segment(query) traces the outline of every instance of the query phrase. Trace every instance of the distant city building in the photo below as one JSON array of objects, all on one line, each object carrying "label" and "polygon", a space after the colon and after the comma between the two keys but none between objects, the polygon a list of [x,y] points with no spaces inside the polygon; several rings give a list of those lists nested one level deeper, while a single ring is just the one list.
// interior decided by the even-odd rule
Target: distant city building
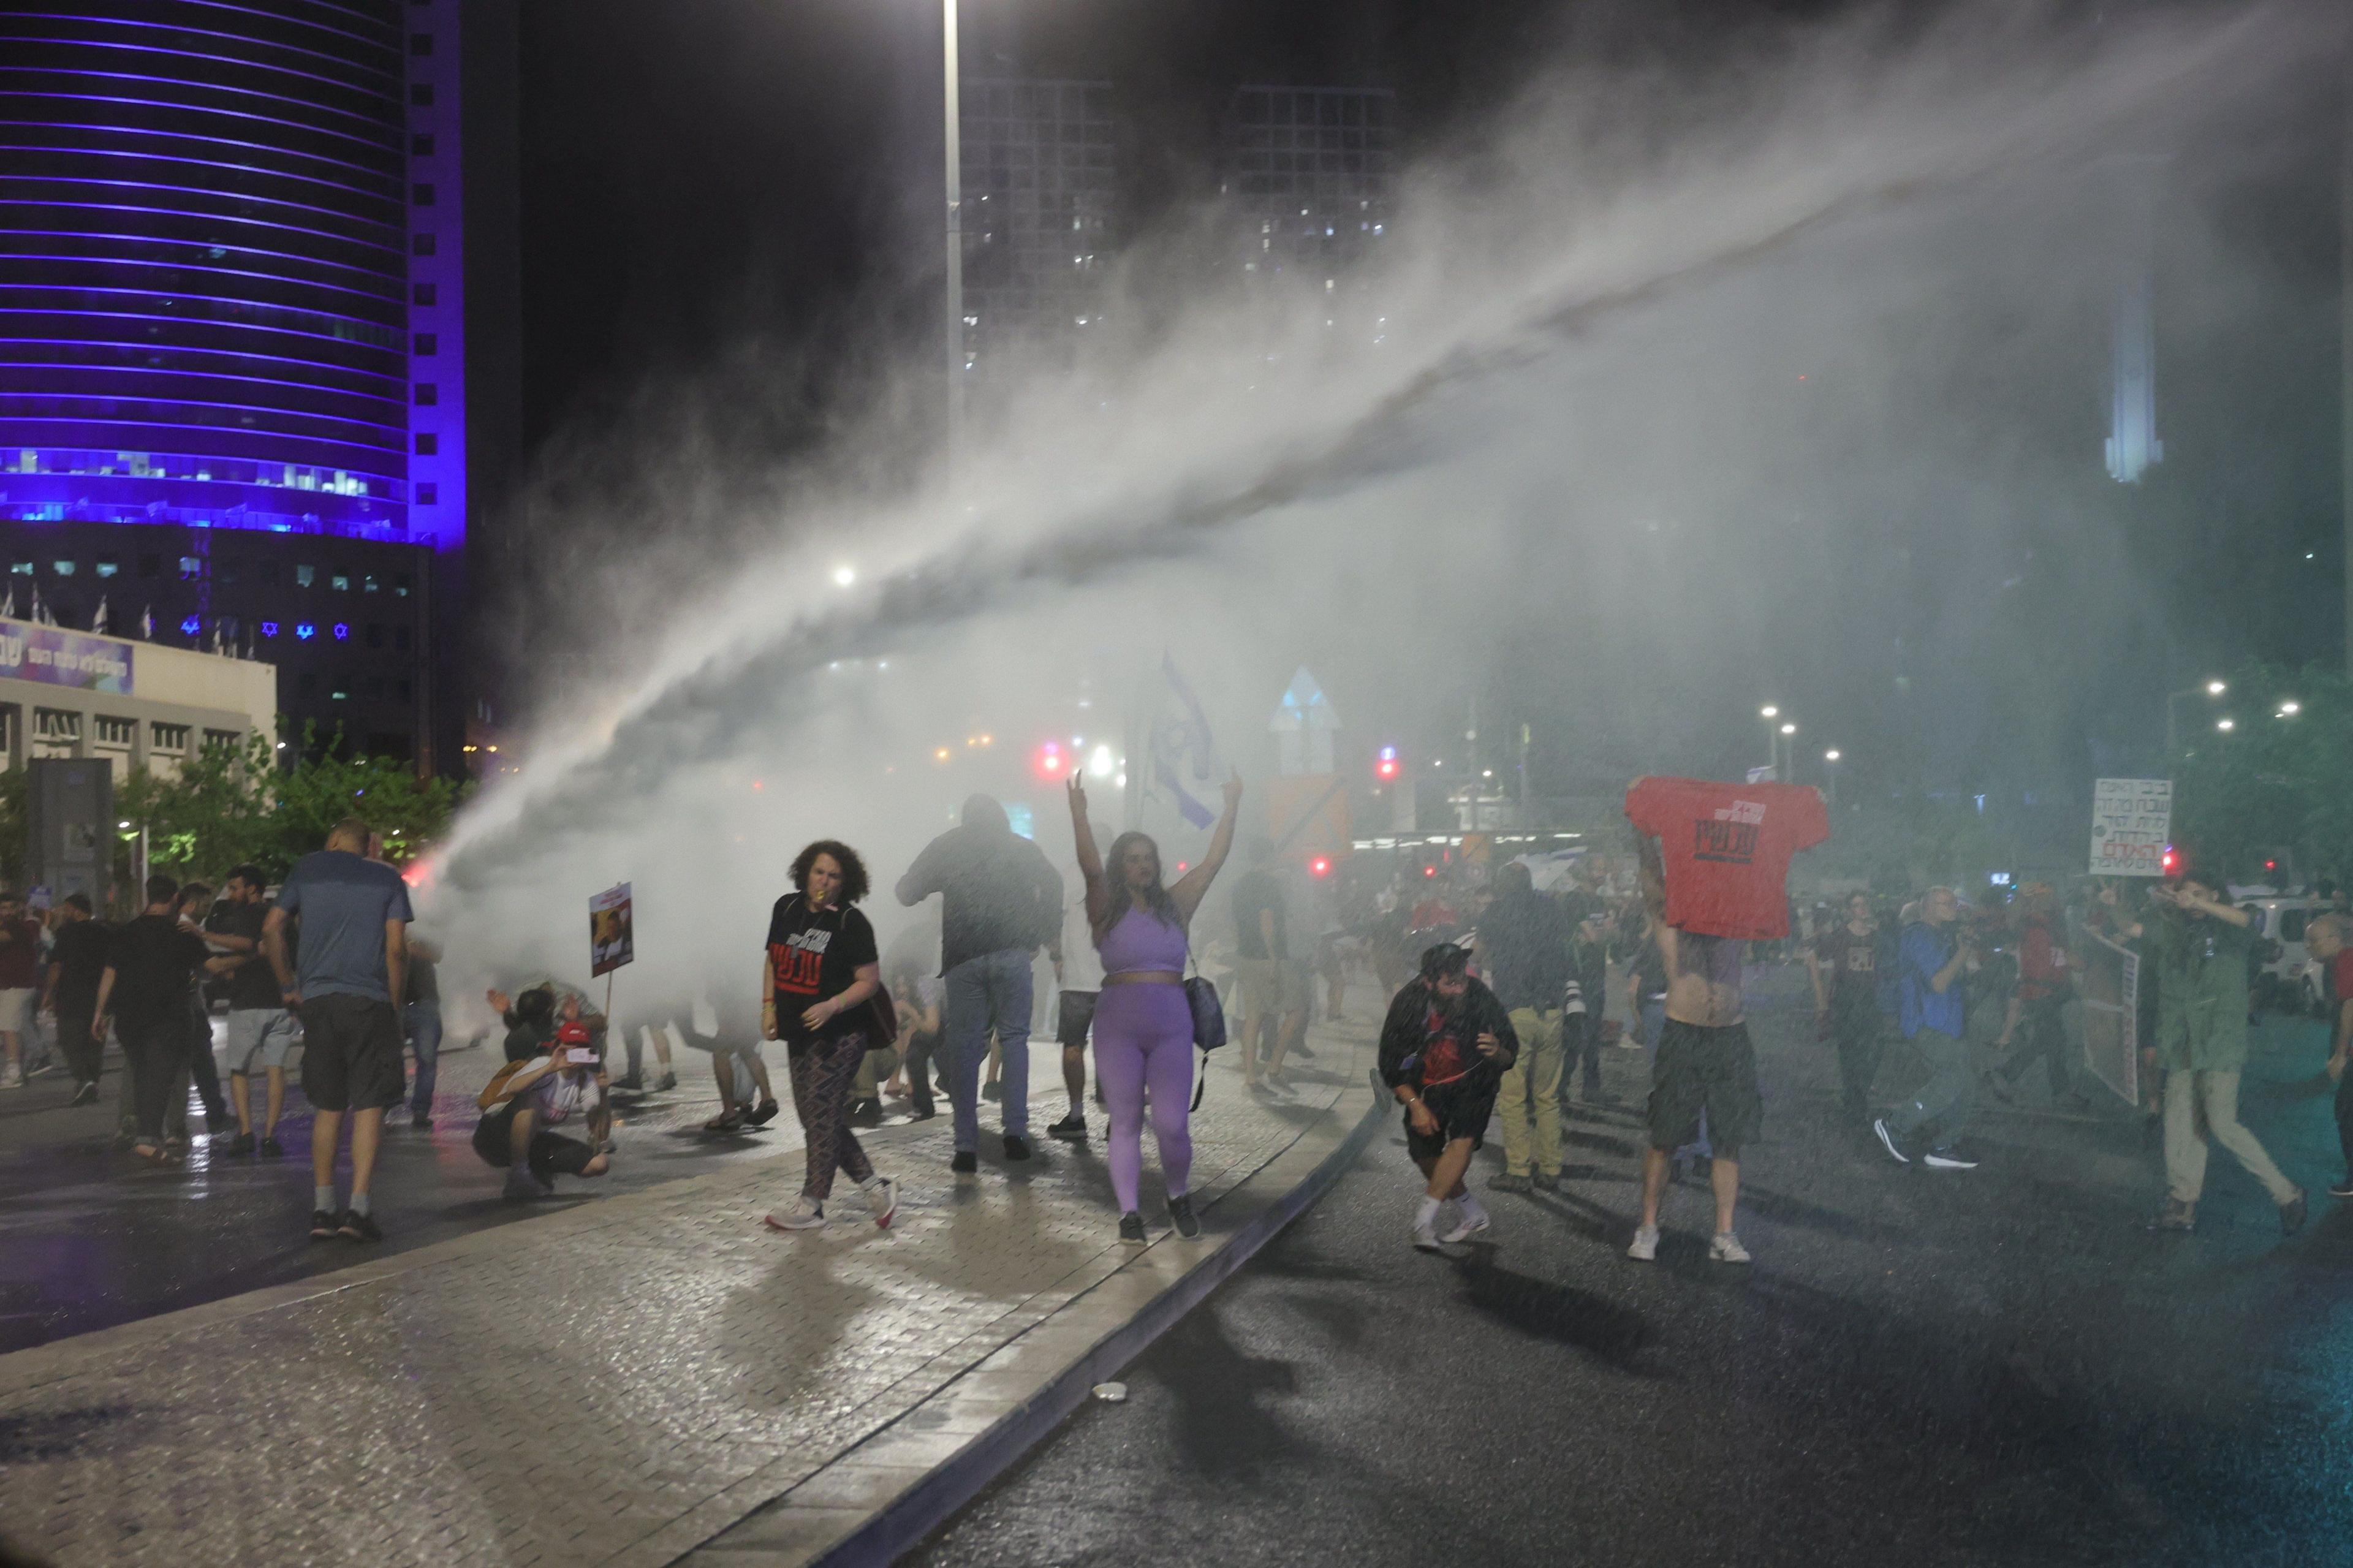
[{"label": "distant city building", "polygon": [[1225,194],[1233,205],[1246,271],[1303,278],[1339,293],[1350,266],[1374,251],[1387,234],[1397,174],[1395,95],[1390,89],[1373,88],[1246,86],[1237,89],[1228,119]]},{"label": "distant city building", "polygon": [[[60,620],[94,614],[102,590],[116,633],[152,605],[161,637],[193,619],[202,646],[266,642],[257,626],[333,628],[396,627],[424,669],[386,659],[344,680],[314,658],[280,659],[281,711],[391,742],[421,766],[450,765],[463,700],[450,689],[437,707],[417,683],[454,688],[468,525],[514,462],[513,390],[480,376],[512,378],[512,331],[511,300],[470,300],[476,275],[505,276],[506,217],[491,254],[476,258],[466,243],[470,137],[491,153],[489,205],[512,205],[512,0],[321,0],[264,7],[116,0],[104,5],[0,12],[0,547],[20,596],[37,585]],[[398,614],[297,605],[296,574],[369,581],[386,607],[406,580]],[[411,692],[353,724],[358,695],[374,684]],[[427,642],[450,652],[427,665]]]},{"label": "distant city building", "polygon": [[264,664],[66,629],[0,615],[0,764],[13,769],[42,757],[104,760],[119,784],[136,772],[167,776],[208,745],[240,745],[252,733],[274,734],[274,673]]},{"label": "distant city building", "polygon": [[963,84],[960,120],[966,366],[979,385],[1004,375],[1069,363],[1085,331],[1102,330],[1102,268],[1116,236],[1118,138],[1108,82],[1042,79],[976,79]]}]

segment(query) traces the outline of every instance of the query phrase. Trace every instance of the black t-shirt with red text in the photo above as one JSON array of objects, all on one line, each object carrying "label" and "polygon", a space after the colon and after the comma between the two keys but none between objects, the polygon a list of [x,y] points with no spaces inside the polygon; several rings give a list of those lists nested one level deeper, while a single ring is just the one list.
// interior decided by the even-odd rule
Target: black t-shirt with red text
[{"label": "black t-shirt with red text", "polygon": [[838,1013],[815,1033],[805,1027],[800,1016],[812,1004],[839,994],[854,984],[858,969],[880,961],[871,925],[856,908],[838,906],[814,912],[797,891],[780,899],[775,907],[767,940],[767,957],[775,980],[776,1007],[779,1038],[793,1045],[841,1037],[868,1026],[871,1015],[863,1005]]}]

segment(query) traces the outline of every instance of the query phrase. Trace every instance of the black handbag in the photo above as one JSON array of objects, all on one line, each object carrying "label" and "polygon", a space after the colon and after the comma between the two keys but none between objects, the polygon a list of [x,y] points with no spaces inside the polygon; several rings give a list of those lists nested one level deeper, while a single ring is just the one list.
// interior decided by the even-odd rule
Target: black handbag
[{"label": "black handbag", "polygon": [[1182,983],[1192,1020],[1193,1039],[1202,1057],[1190,1109],[1198,1110],[1206,1085],[1206,1068],[1208,1053],[1226,1045],[1228,1037],[1223,1005],[1214,984],[1198,973],[1197,959],[1193,963],[1194,973],[1184,979]]}]

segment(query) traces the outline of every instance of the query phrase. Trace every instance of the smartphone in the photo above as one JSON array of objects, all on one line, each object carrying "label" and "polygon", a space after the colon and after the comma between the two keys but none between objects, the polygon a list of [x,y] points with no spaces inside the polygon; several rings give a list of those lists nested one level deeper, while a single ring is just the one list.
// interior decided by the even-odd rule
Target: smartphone
[{"label": "smartphone", "polygon": [[595,1065],[598,1059],[595,1052],[591,1047],[569,1047],[565,1053],[565,1059],[573,1065]]}]

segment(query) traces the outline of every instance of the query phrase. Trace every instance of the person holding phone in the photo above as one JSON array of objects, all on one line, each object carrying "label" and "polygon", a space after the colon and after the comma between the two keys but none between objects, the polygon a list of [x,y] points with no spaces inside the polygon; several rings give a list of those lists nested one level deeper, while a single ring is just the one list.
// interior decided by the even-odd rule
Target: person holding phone
[{"label": "person holding phone", "polygon": [[[610,1161],[603,1147],[610,1123],[608,1084],[586,1025],[575,1019],[559,1026],[545,1049],[497,1073],[478,1100],[485,1114],[473,1134],[472,1146],[487,1164],[509,1171],[503,1195],[510,1200],[535,1199],[552,1194],[557,1173],[592,1179],[607,1173]],[[578,1117],[585,1120],[591,1142],[586,1143],[551,1130]]]},{"label": "person holding phone", "polygon": [[[1935,886],[1922,897],[1917,921],[1906,927],[1897,946],[1902,1032],[1926,1060],[1932,1075],[1905,1107],[1872,1124],[1882,1148],[1894,1163],[1908,1164],[1915,1158],[1929,1170],[1968,1170],[1978,1163],[1959,1142],[1974,1113],[1977,1079],[1966,1038],[1965,974],[1979,961],[1972,932],[1961,920],[1958,898],[1951,888]],[[1920,1147],[1924,1136],[1934,1141]]]},{"label": "person holding phone", "polygon": [[[1409,1153],[1427,1181],[1409,1233],[1412,1245],[1426,1251],[1465,1239],[1488,1227],[1492,1220],[1463,1180],[1472,1153],[1480,1147],[1504,1077],[1517,1060],[1519,1043],[1512,1020],[1493,991],[1469,973],[1470,949],[1453,942],[1437,942],[1424,951],[1418,977],[1400,989],[1391,1005],[1378,1043],[1378,1074],[1403,1109]],[[1449,1206],[1455,1212],[1445,1231],[1439,1228]]]}]

